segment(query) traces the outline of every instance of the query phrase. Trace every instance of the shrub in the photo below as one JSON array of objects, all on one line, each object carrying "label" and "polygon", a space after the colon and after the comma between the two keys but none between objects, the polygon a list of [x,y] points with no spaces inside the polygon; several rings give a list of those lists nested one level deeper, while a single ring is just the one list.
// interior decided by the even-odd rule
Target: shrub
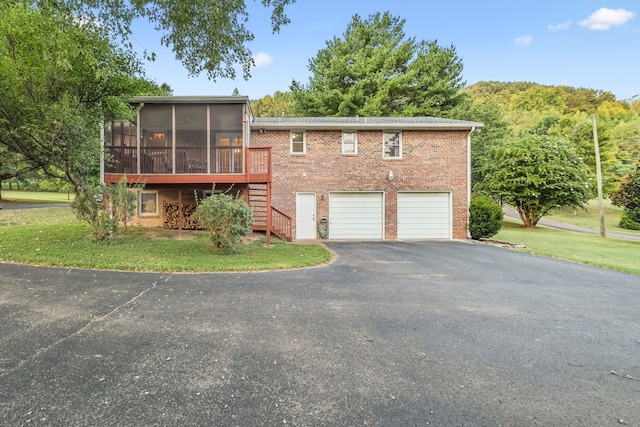
[{"label": "shrub", "polygon": [[619,224],[621,228],[633,230],[640,230],[640,209],[632,209],[624,208],[622,212]]},{"label": "shrub", "polygon": [[243,200],[232,196],[228,194],[212,194],[211,196],[199,201],[197,208],[192,218],[210,232],[213,243],[216,250],[233,252],[237,250],[242,237],[250,234],[253,221],[251,207]]},{"label": "shrub", "polygon": [[74,192],[75,196],[74,200],[71,205],[73,211],[79,220],[88,222],[92,226],[94,238],[98,241],[106,240],[114,235],[117,225],[117,221],[113,216],[108,214],[104,209],[101,198],[102,191],[89,185],[83,185],[77,187]]},{"label": "shrub", "polygon": [[[115,221],[114,226],[117,226],[118,222],[122,223],[125,231],[128,223],[134,217],[136,208],[137,192],[144,189],[144,184],[135,184],[131,186],[127,184],[127,178],[125,173],[119,182],[103,187],[103,203],[108,211],[110,216],[114,217]],[[114,227],[113,233],[117,231]]]},{"label": "shrub", "polygon": [[490,198],[483,195],[472,196],[469,211],[469,229],[472,239],[477,240],[483,238],[488,238],[494,236],[501,228],[504,215],[501,206]]}]

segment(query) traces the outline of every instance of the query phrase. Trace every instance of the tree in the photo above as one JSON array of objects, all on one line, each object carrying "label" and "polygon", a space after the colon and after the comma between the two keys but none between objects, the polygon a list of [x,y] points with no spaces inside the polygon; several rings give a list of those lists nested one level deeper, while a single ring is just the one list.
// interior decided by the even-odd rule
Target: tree
[{"label": "tree", "polygon": [[619,142],[620,156],[622,163],[630,169],[624,172],[632,170],[635,164],[640,158],[640,116],[636,115],[635,117],[629,120],[621,121],[614,127],[613,132]]},{"label": "tree", "polygon": [[503,201],[516,208],[524,225],[528,228],[535,227],[540,219],[552,209],[558,207],[581,207],[589,198],[591,192],[588,186],[587,168],[571,145],[562,139],[552,139],[546,136],[527,134],[518,138],[504,141],[496,145],[483,164],[485,180],[480,184],[478,189]]},{"label": "tree", "polygon": [[[617,166],[621,163],[618,157],[618,146],[614,141],[611,135],[611,126],[610,121],[598,119],[597,123],[599,148],[603,185],[603,192],[608,193],[615,189],[619,181],[619,177],[616,173]],[[594,144],[593,127],[593,123],[591,119],[576,123],[569,136],[569,140],[575,147],[579,156],[583,159],[588,168],[589,176],[591,182],[596,182],[596,160]],[[594,185],[592,190],[597,191]],[[593,197],[597,193],[592,193]]]},{"label": "tree", "polygon": [[0,4],[0,100],[0,146],[24,159],[29,164],[53,178],[61,178],[70,184],[76,196],[72,206],[78,216],[89,221],[97,238],[102,236],[99,212],[102,208],[95,197],[101,192],[94,179],[98,176],[100,155],[100,128],[105,118],[129,119],[135,112],[128,102],[132,96],[152,91],[155,85],[143,79],[139,64],[132,55],[113,46],[101,26],[90,21],[80,22],[73,14],[60,11],[54,15],[20,2],[9,2]]},{"label": "tree", "polygon": [[[172,49],[192,77],[205,71],[210,79],[236,78],[236,65],[241,67],[244,79],[250,78],[250,69],[254,64],[251,51],[246,45],[254,39],[254,34],[247,29],[248,14],[245,0],[210,0],[204,1],[182,0],[147,0],[125,1],[101,0],[33,0],[41,10],[48,10],[54,13],[64,11],[85,17],[85,20],[98,22],[112,33],[121,36],[126,42],[132,35],[133,22],[137,19],[147,19],[161,36],[161,44]],[[290,22],[284,12],[285,7],[296,0],[260,0],[263,6],[272,8],[271,22],[273,31],[278,32],[281,26]],[[149,58],[154,59],[153,52],[146,52]]]},{"label": "tree", "polygon": [[442,47],[435,41],[418,40],[406,36],[403,29],[405,21],[386,12],[374,14],[364,21],[359,15],[354,15],[342,38],[335,37],[326,43],[327,47],[319,51],[314,59],[310,59],[308,67],[312,74],[307,86],[295,81],[291,85],[294,101],[294,114],[304,116],[382,116],[401,115],[406,116],[433,115],[446,116],[450,110],[464,100],[467,95],[460,91],[464,84],[461,75],[463,66],[454,46]]},{"label": "tree", "polygon": [[471,151],[472,187],[484,180],[482,165],[488,154],[498,142],[503,140],[512,136],[512,130],[510,125],[501,106],[494,102],[490,101],[474,102],[469,99],[453,110],[452,116],[460,119],[480,122],[484,124],[481,130],[473,134]]},{"label": "tree", "polygon": [[273,96],[269,95],[257,100],[251,101],[251,106],[254,117],[279,117],[283,114],[286,116],[291,116],[293,104],[293,97],[291,92],[286,92],[276,91]]},{"label": "tree", "polygon": [[635,169],[628,174],[620,185],[618,190],[609,195],[613,205],[617,206],[624,207],[623,216],[621,219],[621,227],[626,228],[635,229],[640,223],[640,162],[638,162]]},{"label": "tree", "polygon": [[8,150],[8,149],[0,144],[0,201],[2,198],[2,182],[19,177],[24,174],[35,170],[36,168],[31,164],[25,161],[23,156]]}]

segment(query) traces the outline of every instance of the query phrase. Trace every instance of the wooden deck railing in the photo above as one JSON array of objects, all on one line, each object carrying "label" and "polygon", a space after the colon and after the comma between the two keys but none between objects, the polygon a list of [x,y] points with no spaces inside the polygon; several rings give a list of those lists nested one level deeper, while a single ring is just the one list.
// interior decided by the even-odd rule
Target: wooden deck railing
[{"label": "wooden deck railing", "polygon": [[[223,146],[209,148],[211,157],[207,158],[207,147],[175,147],[175,161],[173,147],[141,147],[139,151],[136,147],[124,146],[125,147],[115,146],[108,148],[109,154],[105,167],[105,173],[134,175],[139,174],[169,175],[176,174],[245,174],[248,182],[269,182],[272,176],[271,159],[271,147],[255,147]],[[246,172],[242,170],[244,165]]]},{"label": "wooden deck railing", "polygon": [[272,233],[279,237],[281,239],[290,242],[293,240],[292,229],[292,218],[277,209],[272,207],[271,209],[272,215]]},{"label": "wooden deck railing", "polygon": [[272,178],[272,159],[271,155],[272,151],[271,147],[246,147],[247,171],[247,175],[248,182],[270,182]]}]

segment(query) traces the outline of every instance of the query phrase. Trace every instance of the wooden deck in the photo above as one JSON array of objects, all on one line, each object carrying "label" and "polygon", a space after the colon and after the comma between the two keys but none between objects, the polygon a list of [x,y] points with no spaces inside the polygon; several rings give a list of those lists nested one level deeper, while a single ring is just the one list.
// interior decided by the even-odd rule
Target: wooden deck
[{"label": "wooden deck", "polygon": [[196,147],[185,147],[174,150],[170,148],[161,148],[147,147],[138,149],[134,147],[108,147],[108,153],[110,158],[105,165],[105,183],[117,182],[126,174],[129,183],[163,184],[253,183],[266,183],[272,181],[271,152],[271,147],[212,147],[208,155],[206,148]]}]

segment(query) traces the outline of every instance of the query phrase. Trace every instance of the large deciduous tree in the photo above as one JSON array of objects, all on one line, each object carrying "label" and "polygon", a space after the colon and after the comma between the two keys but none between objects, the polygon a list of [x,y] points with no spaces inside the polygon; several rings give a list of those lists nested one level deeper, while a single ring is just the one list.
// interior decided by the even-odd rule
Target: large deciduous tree
[{"label": "large deciduous tree", "polygon": [[[607,120],[597,120],[599,150],[603,185],[603,192],[608,193],[614,190],[618,184],[619,178],[616,174],[616,169],[620,162],[618,158],[618,146],[612,136],[611,122]],[[580,122],[576,123],[569,137],[569,141],[573,144],[576,149],[578,154],[583,158],[588,168],[589,175],[591,182],[596,182],[597,170],[596,156],[594,145],[593,122],[590,120]],[[592,193],[593,198],[597,193]],[[596,190],[595,186],[591,190]]]},{"label": "large deciduous tree", "polygon": [[496,143],[512,136],[513,132],[510,124],[507,119],[501,106],[494,102],[490,101],[472,102],[470,98],[452,111],[452,116],[458,119],[469,120],[483,123],[484,125],[480,131],[475,133],[472,138],[471,157],[472,185],[474,186],[484,180],[482,164],[493,148]]},{"label": "large deciduous tree", "polygon": [[134,112],[128,101],[133,95],[152,92],[153,85],[142,78],[142,74],[134,57],[114,47],[104,33],[103,28],[92,21],[79,20],[77,16],[60,10],[54,15],[21,2],[5,2],[0,5],[0,135],[0,146],[24,159],[26,163],[45,172],[50,177],[62,179],[70,183],[76,196],[73,207],[80,218],[88,220],[98,235],[101,207],[94,196],[98,191],[90,178],[97,175],[100,158],[100,129],[105,118],[129,118]]},{"label": "large deciduous tree", "polygon": [[435,41],[418,40],[406,36],[403,28],[406,21],[387,12],[375,14],[364,20],[358,15],[354,15],[342,38],[335,37],[309,61],[308,67],[312,74],[307,85],[294,81],[291,87],[294,98],[294,114],[305,116],[390,116],[394,115],[413,116],[424,115],[445,116],[467,96],[459,90],[464,86],[461,74],[463,66],[454,46],[442,47]]},{"label": "large deciduous tree", "polygon": [[[132,34],[133,22],[137,19],[146,19],[152,24],[159,35],[161,44],[172,49],[177,59],[180,60],[190,75],[198,75],[205,72],[212,81],[221,78],[236,78],[236,66],[241,67],[244,79],[250,78],[250,69],[254,64],[252,53],[247,44],[255,38],[246,25],[248,17],[246,0],[137,0],[133,1],[109,0],[33,0],[41,8],[52,8],[56,10],[67,10],[100,22],[106,29],[128,41]],[[261,0],[263,7],[272,8],[271,20],[272,28],[275,33],[289,21],[284,12],[286,6],[296,0]],[[151,58],[155,57],[152,52],[147,52]]]},{"label": "large deciduous tree", "polygon": [[540,219],[552,209],[558,207],[581,207],[589,198],[591,192],[588,186],[587,168],[572,146],[562,139],[553,139],[549,137],[528,134],[518,138],[505,140],[496,145],[484,162],[484,181],[480,184],[478,189],[491,195],[516,208],[523,223],[528,228],[535,227]]}]

